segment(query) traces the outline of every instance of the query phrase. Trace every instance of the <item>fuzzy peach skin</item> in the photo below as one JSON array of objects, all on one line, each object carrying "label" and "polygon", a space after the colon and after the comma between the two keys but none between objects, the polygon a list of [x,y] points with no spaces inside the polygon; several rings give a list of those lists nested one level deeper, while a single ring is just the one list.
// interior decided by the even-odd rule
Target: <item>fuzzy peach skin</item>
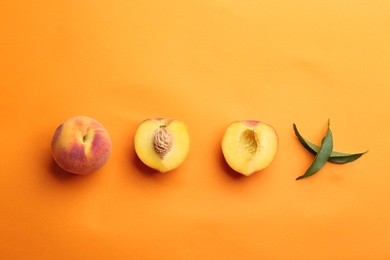
[{"label": "fuzzy peach skin", "polygon": [[226,161],[232,169],[246,176],[252,175],[254,173],[260,171],[269,166],[275,157],[278,149],[278,137],[276,132],[272,126],[257,120],[242,120],[240,121],[236,121],[229,125],[224,134],[222,141],[222,151]]},{"label": "fuzzy peach skin", "polygon": [[112,146],[110,137],[106,129],[97,121],[91,118],[84,116],[76,116],[64,121],[56,130],[53,137],[51,146],[54,159],[60,167],[69,172],[77,174],[86,174],[94,172],[101,168],[108,160]]}]

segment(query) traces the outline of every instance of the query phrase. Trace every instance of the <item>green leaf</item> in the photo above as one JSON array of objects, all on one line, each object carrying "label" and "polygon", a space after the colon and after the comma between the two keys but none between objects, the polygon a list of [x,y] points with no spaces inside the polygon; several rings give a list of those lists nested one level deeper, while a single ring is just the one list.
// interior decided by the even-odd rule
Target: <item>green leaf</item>
[{"label": "green leaf", "polygon": [[[368,151],[363,152],[359,153],[346,153],[342,152],[332,151],[332,152],[328,160],[329,162],[334,163],[343,164],[355,161],[359,158],[364,154],[368,152]],[[295,124],[293,124],[295,134],[302,145],[310,152],[314,155],[316,155],[320,149],[321,148],[317,145],[304,138],[299,132]]]},{"label": "green leaf", "polygon": [[329,126],[330,126],[330,121],[328,121],[328,129],[326,134],[324,138],[322,139],[321,146],[313,162],[309,168],[307,170],[304,175],[298,177],[298,178],[295,179],[298,180],[311,176],[319,171],[325,164],[328,160],[332,152],[333,148],[333,138],[332,133]]},{"label": "green leaf", "polygon": [[333,152],[332,151],[331,157],[327,160],[332,163],[343,164],[355,161],[356,160],[362,156],[364,154],[368,152],[369,151],[364,151],[366,152],[351,154],[351,153]]}]

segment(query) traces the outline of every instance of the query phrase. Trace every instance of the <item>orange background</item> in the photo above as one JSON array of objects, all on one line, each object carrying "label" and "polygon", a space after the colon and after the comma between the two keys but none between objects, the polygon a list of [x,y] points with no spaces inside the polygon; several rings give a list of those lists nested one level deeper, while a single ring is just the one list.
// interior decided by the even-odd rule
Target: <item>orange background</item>
[{"label": "orange background", "polygon": [[[202,0],[142,1],[75,1],[22,0],[0,2],[0,140],[0,259],[11,259],[389,259],[390,218],[389,193],[390,175],[388,171],[390,74],[390,2],[385,0],[331,1],[287,0],[265,1]],[[87,115],[100,121],[110,133],[113,144],[112,156],[102,169],[88,176],[78,176],[66,173],[53,163],[50,147],[53,131],[64,120],[75,115]],[[272,125],[278,133],[280,144],[277,157],[267,169],[250,177],[241,177],[228,168],[222,156],[220,142],[226,126],[236,119],[259,119]],[[191,134],[191,152],[180,169],[164,174],[154,173],[141,163],[134,152],[133,139],[136,128],[141,121],[151,117],[176,117],[186,122]],[[291,125],[295,122],[305,138],[320,144],[329,117],[336,150],[351,152],[370,151],[354,163],[342,165],[327,164],[317,175],[295,182],[314,159],[297,141]]]}]

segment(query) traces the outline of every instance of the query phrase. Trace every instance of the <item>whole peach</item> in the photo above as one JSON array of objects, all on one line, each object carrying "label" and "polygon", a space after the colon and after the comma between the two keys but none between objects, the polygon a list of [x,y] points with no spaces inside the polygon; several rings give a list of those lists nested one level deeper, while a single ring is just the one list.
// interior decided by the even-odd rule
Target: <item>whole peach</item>
[{"label": "whole peach", "polygon": [[97,120],[84,116],[77,116],[68,119],[61,124],[56,130],[53,137],[51,146],[54,159],[61,168],[69,172],[76,174],[87,174],[99,170],[107,161],[111,151],[111,139],[106,129]]}]

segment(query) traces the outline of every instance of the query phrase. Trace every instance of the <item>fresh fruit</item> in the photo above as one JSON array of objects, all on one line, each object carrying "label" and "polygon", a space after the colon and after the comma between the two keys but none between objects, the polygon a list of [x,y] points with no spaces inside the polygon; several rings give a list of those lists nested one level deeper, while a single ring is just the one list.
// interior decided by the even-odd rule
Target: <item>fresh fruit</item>
[{"label": "fresh fruit", "polygon": [[177,119],[157,118],[152,118],[144,121],[139,125],[136,131],[134,140],[135,150],[138,157],[144,164],[160,172],[167,172],[175,169],[183,163],[189,153],[190,145],[190,136],[187,127],[184,122]]},{"label": "fresh fruit", "polygon": [[265,168],[271,164],[277,153],[278,147],[278,137],[276,132],[272,126],[262,122],[254,120],[242,120],[240,121],[236,121],[229,125],[224,134],[222,141],[222,151],[226,161],[231,168],[241,174],[248,176]]},{"label": "fresh fruit", "polygon": [[54,159],[60,167],[69,172],[77,174],[86,174],[91,173],[101,168],[105,164],[109,157],[111,150],[111,140],[107,131],[100,123],[93,119],[85,116],[76,116],[64,121],[56,130],[53,137],[51,146]]}]

